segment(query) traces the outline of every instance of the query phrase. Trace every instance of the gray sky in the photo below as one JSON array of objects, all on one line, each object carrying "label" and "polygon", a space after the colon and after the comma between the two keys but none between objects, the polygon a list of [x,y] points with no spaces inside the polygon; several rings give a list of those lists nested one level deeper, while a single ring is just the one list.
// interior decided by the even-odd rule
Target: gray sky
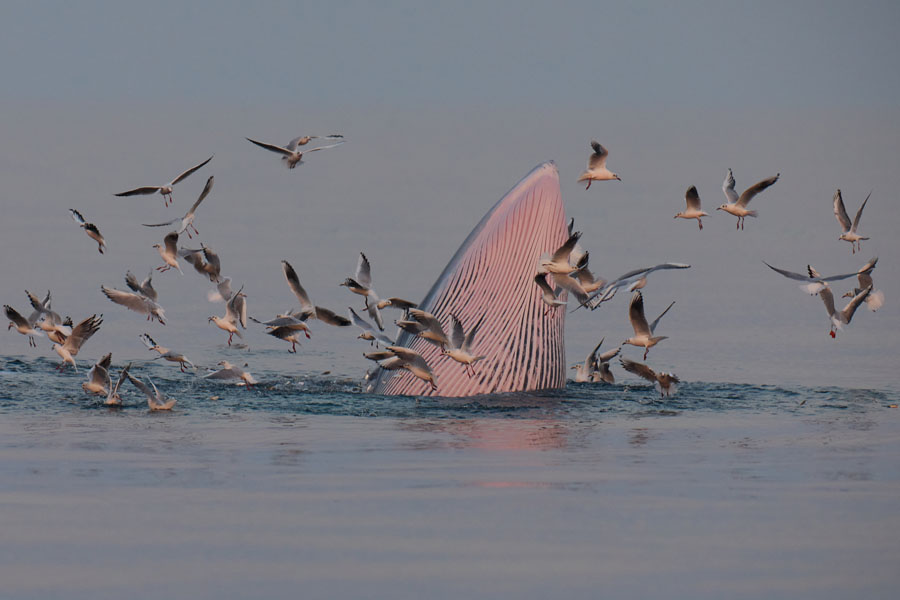
[{"label": "gray sky", "polygon": [[[658,332],[672,337],[650,352],[649,363],[691,379],[850,386],[891,385],[900,344],[894,334],[900,327],[896,193],[900,127],[897,24],[900,10],[895,3],[714,3],[667,5],[579,4],[522,8],[518,3],[423,8],[417,4],[316,6],[152,3],[137,6],[29,4],[3,8],[0,24],[2,99],[0,262],[2,301],[25,311],[24,289],[54,291],[55,307],[77,319],[102,310],[108,320],[86,357],[112,349],[123,359],[144,352],[135,337],[147,324],[100,297],[99,284],[120,286],[126,268],[142,274],[159,263],[152,246],[162,234],[135,225],[181,216],[212,173],[217,186],[196,217],[202,238],[219,251],[228,274],[247,285],[252,310],[264,316],[292,304],[277,263],[290,259],[316,301],[342,311],[356,300],[336,284],[353,271],[358,250],[369,254],[380,294],[421,298],[482,214],[536,164],[552,158],[559,165],[564,202],[584,233],[594,272],[607,277],[665,260],[690,262],[690,272],[657,274],[644,292],[649,313],[678,301]],[[876,315],[864,312],[832,342],[822,303],[766,269],[761,260],[800,272],[811,261],[821,272],[849,272],[877,253],[881,258],[874,280],[888,301]],[[223,310],[204,301],[206,285],[197,275],[165,273],[156,280],[173,327],[148,329],[160,341],[213,361],[224,338],[204,317]],[[603,334],[615,344],[629,334],[624,297],[595,313],[571,315],[567,329],[568,360],[575,362]],[[315,342],[325,356],[280,357],[271,364],[358,374],[366,367],[350,334],[322,329]],[[299,133],[345,133],[347,145],[314,155],[294,172],[241,138],[248,136],[282,144]],[[733,217],[710,210],[722,203],[721,181],[731,166],[740,189],[780,171],[783,179],[753,202],[761,217],[735,233]],[[830,210],[834,188],[841,187],[850,212],[874,189],[859,229],[871,237],[859,258],[852,255]],[[165,209],[159,197],[119,199],[112,192],[164,181],[215,152],[211,165],[176,188],[174,208]],[[584,190],[573,181],[584,166],[592,137],[610,148],[609,166],[624,179]],[[710,217],[701,233],[692,222],[673,221],[688,185],[696,185]],[[106,234],[111,253],[103,258],[71,221],[66,208],[78,208]],[[0,354],[49,355],[46,339],[36,352],[13,332],[0,336]],[[258,332],[250,332],[251,348],[284,349]]]}]

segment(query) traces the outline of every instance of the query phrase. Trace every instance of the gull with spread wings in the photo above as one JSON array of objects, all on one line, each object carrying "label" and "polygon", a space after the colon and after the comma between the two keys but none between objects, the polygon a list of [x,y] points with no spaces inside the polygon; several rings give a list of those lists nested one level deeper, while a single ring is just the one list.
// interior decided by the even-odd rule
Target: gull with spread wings
[{"label": "gull with spread wings", "polygon": [[174,200],[173,195],[173,187],[201,168],[213,159],[211,155],[208,159],[199,164],[184,171],[169,183],[161,186],[146,186],[115,194],[115,196],[121,197],[125,197],[137,195],[147,195],[157,193],[161,194],[164,198],[166,206]]}]

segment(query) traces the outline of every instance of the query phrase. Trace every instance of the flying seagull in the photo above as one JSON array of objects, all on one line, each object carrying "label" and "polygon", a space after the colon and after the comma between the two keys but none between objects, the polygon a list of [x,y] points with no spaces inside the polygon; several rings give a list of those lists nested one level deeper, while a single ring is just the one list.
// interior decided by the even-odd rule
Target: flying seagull
[{"label": "flying seagull", "polygon": [[[345,139],[333,144],[312,148],[305,150],[297,150],[296,144],[292,149],[289,143],[287,148],[279,146],[246,138],[250,142],[260,147],[282,155],[282,160],[289,169],[294,169],[298,164],[302,164],[302,159],[305,154],[321,150],[333,148],[343,144]],[[292,143],[296,141],[292,139]]]},{"label": "flying seagull", "polygon": [[163,223],[153,224],[142,224],[146,227],[159,227],[168,226],[180,222],[180,226],[176,229],[176,233],[180,235],[187,231],[189,238],[192,238],[189,228],[192,228],[195,234],[200,234],[193,223],[196,211],[199,206],[211,191],[214,181],[214,176],[210,176],[200,195],[197,200],[183,217],[179,219],[174,219]]},{"label": "flying seagull", "polygon": [[484,314],[479,321],[466,333],[461,322],[456,316],[451,314],[451,333],[449,339],[449,343],[444,350],[444,354],[454,360],[462,364],[468,376],[471,377],[475,374],[473,365],[487,356],[482,355],[475,355],[473,348],[476,334],[484,319]]},{"label": "flying seagull", "polygon": [[627,291],[634,291],[642,289],[646,286],[648,276],[652,273],[659,270],[684,269],[689,268],[692,265],[681,263],[662,263],[652,267],[636,269],[626,273],[609,283],[601,290],[595,293],[591,296],[589,305],[591,309],[595,309],[602,303],[611,299],[620,288],[627,286]]},{"label": "flying seagull", "polygon": [[624,369],[654,383],[660,393],[660,397],[671,395],[677,391],[677,384],[681,382],[678,377],[673,374],[662,372],[658,373],[646,365],[624,358],[620,358],[620,363]]},{"label": "flying seagull", "polygon": [[623,343],[645,348],[643,359],[646,360],[649,349],[668,337],[669,336],[652,336],[660,319],[671,309],[675,302],[673,301],[652,323],[648,325],[644,312],[644,306],[642,294],[639,290],[633,294],[629,309],[629,318],[634,331],[634,336],[625,340]]},{"label": "flying seagull", "polygon": [[843,231],[838,240],[843,240],[851,243],[852,254],[861,249],[860,241],[871,239],[868,237],[864,237],[857,233],[859,222],[864,209],[868,200],[871,195],[871,191],[867,196],[861,205],[851,225],[851,223],[842,199],[841,189],[838,189],[833,198],[833,208],[835,216],[841,226]]},{"label": "flying seagull", "polygon": [[776,176],[765,179],[748,188],[739,196],[735,190],[735,182],[732,171],[729,167],[727,175],[723,183],[723,191],[729,202],[721,205],[717,210],[723,210],[737,217],[736,229],[743,229],[745,216],[757,217],[757,211],[746,210],[748,203],[757,195],[778,181],[780,173],[776,174]]},{"label": "flying seagull", "polygon": [[115,196],[124,197],[138,195],[147,195],[159,192],[164,198],[166,206],[174,200],[173,195],[173,186],[182,181],[208,163],[214,156],[210,156],[208,159],[197,165],[186,170],[166,185],[160,186],[146,186],[115,194]]},{"label": "flying seagull", "polygon": [[[872,259],[858,271],[858,279],[859,287],[844,294],[842,297],[854,297],[867,287],[873,286],[873,280],[871,274],[878,257]],[[876,311],[884,305],[884,293],[880,290],[873,289],[866,298],[867,308],[871,311]]]},{"label": "flying seagull", "polygon": [[609,153],[598,141],[592,141],[591,146],[593,150],[593,154],[589,157],[587,168],[579,177],[577,182],[587,181],[586,189],[590,188],[592,181],[615,180],[621,181],[620,177],[607,169],[606,164]]},{"label": "flying seagull", "polygon": [[69,209],[73,219],[76,221],[89,237],[98,243],[98,250],[102,255],[105,251],[106,244],[104,239],[96,225],[86,222],[80,211],[73,209]]},{"label": "flying seagull", "polygon": [[676,214],[673,218],[696,219],[700,230],[704,229],[700,218],[709,214],[702,211],[700,198],[696,186],[691,186],[685,193],[686,210]]}]

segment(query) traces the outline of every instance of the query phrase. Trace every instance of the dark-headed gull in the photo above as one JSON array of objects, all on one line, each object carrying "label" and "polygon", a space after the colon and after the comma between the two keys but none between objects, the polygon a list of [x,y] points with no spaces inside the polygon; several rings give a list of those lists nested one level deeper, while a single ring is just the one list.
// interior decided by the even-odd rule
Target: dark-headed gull
[{"label": "dark-headed gull", "polygon": [[214,157],[212,156],[199,164],[186,170],[166,185],[158,186],[146,186],[115,194],[115,196],[124,197],[138,195],[147,195],[159,192],[164,198],[166,206],[174,200],[172,195],[173,191],[173,186],[182,181],[208,163]]},{"label": "dark-headed gull", "polygon": [[652,336],[661,318],[671,309],[675,302],[673,301],[652,323],[648,325],[644,312],[644,305],[642,295],[640,291],[636,291],[632,297],[629,309],[629,319],[634,331],[634,336],[625,340],[622,344],[627,344],[645,348],[643,357],[645,361],[650,348],[667,338],[667,336]]},{"label": "dark-headed gull", "polygon": [[586,189],[590,188],[592,181],[616,180],[621,181],[620,177],[607,169],[606,164],[609,153],[598,141],[592,141],[591,145],[593,152],[589,158],[587,165],[587,169],[579,176],[577,182],[587,181]]},{"label": "dark-headed gull", "polygon": [[833,210],[836,218],[841,226],[843,231],[838,240],[843,240],[851,243],[852,254],[861,249],[860,240],[867,240],[871,238],[861,236],[857,231],[861,216],[868,200],[871,195],[871,191],[867,196],[857,212],[852,224],[846,211],[842,198],[841,190],[839,188],[834,195],[833,200]]},{"label": "dark-headed gull", "polygon": [[701,210],[701,202],[696,186],[691,186],[685,193],[686,210],[676,214],[673,218],[696,219],[700,230],[704,229],[700,218],[709,214]]},{"label": "dark-headed gull", "polygon": [[757,217],[757,211],[751,211],[746,208],[749,202],[757,195],[778,181],[780,173],[773,177],[768,178],[761,181],[748,188],[739,196],[735,190],[735,182],[732,171],[729,167],[727,175],[723,183],[723,191],[729,202],[721,205],[717,210],[723,210],[737,217],[736,229],[743,229],[745,216]]}]

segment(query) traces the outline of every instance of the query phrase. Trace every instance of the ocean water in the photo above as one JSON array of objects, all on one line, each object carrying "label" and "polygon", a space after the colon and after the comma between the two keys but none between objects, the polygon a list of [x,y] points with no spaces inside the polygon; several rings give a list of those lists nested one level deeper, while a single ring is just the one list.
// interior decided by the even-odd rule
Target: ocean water
[{"label": "ocean water", "polygon": [[[0,357],[0,579],[3,598],[154,598],[163,596],[205,598],[372,598],[545,597],[802,598],[893,597],[899,582],[900,394],[895,390],[684,382],[674,396],[664,399],[648,385],[569,384],[565,390],[461,399],[386,397],[361,393],[362,380],[318,372],[253,369],[259,384],[252,389],[202,380],[171,365],[151,362],[133,368],[179,401],[171,412],[152,412],[128,383],[123,408],[111,409],[80,391],[83,373],[55,372],[56,360],[30,357]],[[257,352],[254,363],[267,364],[266,351]]]}]

